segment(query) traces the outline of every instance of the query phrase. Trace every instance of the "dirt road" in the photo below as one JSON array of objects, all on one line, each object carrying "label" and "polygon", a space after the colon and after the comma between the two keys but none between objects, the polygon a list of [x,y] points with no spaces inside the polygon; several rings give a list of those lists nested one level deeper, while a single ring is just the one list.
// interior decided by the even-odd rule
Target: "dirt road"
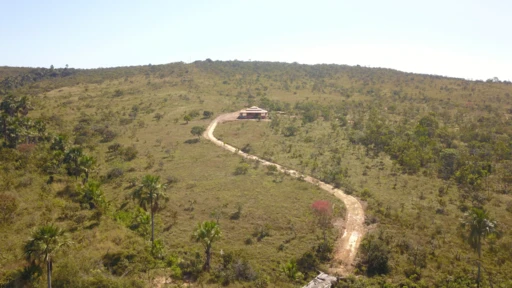
[{"label": "dirt road", "polygon": [[217,145],[231,152],[236,153],[245,158],[257,161],[264,165],[275,165],[279,171],[297,178],[301,177],[306,181],[332,194],[344,202],[347,209],[347,214],[345,218],[345,228],[342,236],[337,239],[335,250],[334,259],[330,274],[347,275],[352,269],[352,265],[362,238],[365,232],[364,221],[364,211],[359,201],[354,197],[346,194],[341,190],[310,176],[304,175],[299,172],[259,158],[253,155],[248,154],[238,150],[238,149],[219,140],[212,134],[219,123],[236,120],[238,116],[238,112],[233,113],[223,114],[212,121],[204,133],[203,136]]}]

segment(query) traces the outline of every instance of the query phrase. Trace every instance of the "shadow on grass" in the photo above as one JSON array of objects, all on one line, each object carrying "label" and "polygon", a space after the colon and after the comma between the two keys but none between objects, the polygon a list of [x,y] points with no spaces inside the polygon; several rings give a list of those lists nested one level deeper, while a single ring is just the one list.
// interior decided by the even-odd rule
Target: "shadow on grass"
[{"label": "shadow on grass", "polygon": [[93,229],[99,226],[101,224],[98,222],[93,222],[93,223],[89,225],[84,227],[84,229],[92,230]]},{"label": "shadow on grass", "polygon": [[192,139],[189,139],[183,142],[186,144],[194,144],[199,143],[200,139],[196,138]]}]

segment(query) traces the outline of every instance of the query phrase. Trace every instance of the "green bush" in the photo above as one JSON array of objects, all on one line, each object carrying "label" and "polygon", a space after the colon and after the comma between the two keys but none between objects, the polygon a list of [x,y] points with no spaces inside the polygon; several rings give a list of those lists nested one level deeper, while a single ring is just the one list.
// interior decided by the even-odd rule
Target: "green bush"
[{"label": "green bush", "polygon": [[357,268],[361,271],[363,271],[369,276],[384,274],[388,274],[389,270],[388,262],[389,258],[389,250],[385,242],[381,239],[377,237],[373,234],[367,234],[363,240],[360,246],[360,260],[357,264]]},{"label": "green bush", "polygon": [[122,153],[123,155],[123,159],[126,161],[130,161],[136,158],[138,153],[137,149],[135,147],[131,146],[124,148]]},{"label": "green bush", "polygon": [[250,167],[249,164],[245,163],[240,163],[235,169],[234,175],[244,175],[248,173]]}]

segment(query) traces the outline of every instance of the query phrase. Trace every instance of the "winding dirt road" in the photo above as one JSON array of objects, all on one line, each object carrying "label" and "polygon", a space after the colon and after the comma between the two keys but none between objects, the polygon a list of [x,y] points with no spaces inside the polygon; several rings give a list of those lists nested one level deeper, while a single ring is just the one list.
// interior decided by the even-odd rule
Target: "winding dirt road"
[{"label": "winding dirt road", "polygon": [[304,175],[297,171],[286,168],[278,164],[267,161],[246,153],[217,139],[213,134],[216,127],[219,123],[236,120],[239,114],[238,112],[234,112],[220,115],[211,122],[203,135],[207,139],[211,141],[215,144],[229,151],[237,154],[245,158],[257,161],[264,165],[275,165],[279,171],[297,178],[303,178],[305,181],[317,186],[333,195],[343,201],[347,209],[347,214],[345,218],[345,229],[342,236],[338,238],[336,243],[333,266],[329,272],[331,274],[343,276],[349,274],[353,267],[352,265],[362,238],[365,232],[364,221],[364,211],[359,201],[354,197],[346,194],[341,190],[310,176]]}]

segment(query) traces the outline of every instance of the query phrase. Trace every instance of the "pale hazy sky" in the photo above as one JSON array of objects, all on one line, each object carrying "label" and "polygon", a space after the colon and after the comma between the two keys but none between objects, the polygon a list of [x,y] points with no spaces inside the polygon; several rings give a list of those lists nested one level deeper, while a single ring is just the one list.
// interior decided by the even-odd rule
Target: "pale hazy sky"
[{"label": "pale hazy sky", "polygon": [[188,62],[210,58],[214,60],[250,60],[309,63],[330,63],[392,68],[404,71],[474,79],[485,79],[496,77],[502,80],[512,80],[512,1],[484,0],[376,1],[330,1],[318,0],[310,1],[250,0],[228,1],[183,0],[179,1],[148,0],[144,1],[73,0],[59,1],[31,0],[0,0],[0,66],[11,66],[62,67],[68,63],[70,67],[87,68],[169,63],[181,61]]}]

